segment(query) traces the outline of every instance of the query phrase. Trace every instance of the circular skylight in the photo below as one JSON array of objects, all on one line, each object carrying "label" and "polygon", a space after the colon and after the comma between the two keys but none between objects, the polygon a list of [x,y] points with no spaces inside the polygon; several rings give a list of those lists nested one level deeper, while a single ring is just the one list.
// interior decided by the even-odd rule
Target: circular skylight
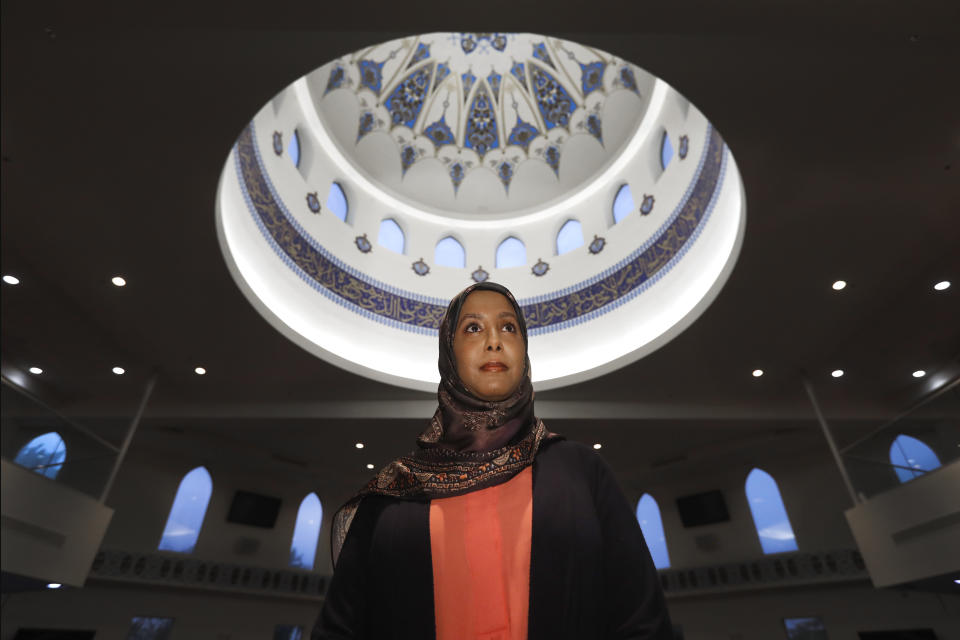
[{"label": "circular skylight", "polygon": [[218,189],[217,226],[221,247],[237,283],[257,309],[286,336],[327,361],[370,378],[428,391],[437,385],[437,329],[448,300],[471,282],[491,280],[513,290],[528,322],[534,382],[542,390],[598,376],[640,358],[684,330],[716,296],[733,267],[742,241],[745,211],[742,182],[731,153],[708,119],[668,84],[629,62],[577,43],[533,34],[435,33],[380,43],[326,64],[291,84],[260,110],[242,132],[227,159]]}]

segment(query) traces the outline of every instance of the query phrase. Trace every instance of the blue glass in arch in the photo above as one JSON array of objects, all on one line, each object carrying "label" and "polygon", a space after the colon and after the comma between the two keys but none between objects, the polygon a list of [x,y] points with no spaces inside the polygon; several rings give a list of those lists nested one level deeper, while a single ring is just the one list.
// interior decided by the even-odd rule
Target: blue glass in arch
[{"label": "blue glass in arch", "polygon": [[184,553],[192,553],[199,535],[212,491],[212,479],[205,467],[200,466],[187,473],[181,481],[168,517],[158,549]]},{"label": "blue glass in arch", "polygon": [[391,219],[385,219],[381,221],[378,236],[378,244],[398,254],[403,254],[404,250],[405,238],[402,230],[395,220]]},{"label": "blue glass in arch", "polygon": [[748,476],[745,485],[746,495],[757,532],[764,554],[769,554],[794,551],[798,548],[790,522],[776,482],[771,475],[758,468],[754,468]]},{"label": "blue glass in arch", "polygon": [[613,213],[614,223],[618,223],[632,211],[635,207],[631,190],[628,184],[624,184],[618,191],[613,204]]},{"label": "blue glass in arch", "polygon": [[581,224],[579,221],[571,219],[564,223],[557,235],[557,254],[560,255],[575,249],[583,245],[583,237]]},{"label": "blue glass in arch", "polygon": [[298,131],[295,128],[288,147],[288,154],[295,167],[299,168],[300,158],[300,144]]},{"label": "blue glass in arch", "polygon": [[672,159],[674,152],[668,133],[664,130],[661,142],[660,153],[660,163],[662,169],[666,169]]},{"label": "blue glass in arch", "polygon": [[315,556],[322,520],[322,508],[321,503],[317,495],[311,491],[302,501],[299,507],[290,552],[290,565],[310,570],[314,569]]},{"label": "blue glass in arch", "polygon": [[437,265],[456,268],[465,268],[465,251],[462,245],[456,239],[451,236],[447,236],[438,242],[435,249],[434,263]]},{"label": "blue glass in arch", "polygon": [[524,242],[512,236],[507,238],[498,246],[495,263],[497,268],[506,268],[526,265],[527,261]]},{"label": "blue glass in arch", "polygon": [[638,502],[636,515],[652,558],[657,569],[666,569],[670,567],[670,562],[660,510],[656,501],[650,494],[644,494]]},{"label": "blue glass in arch", "polygon": [[901,433],[894,439],[889,452],[889,458],[901,483],[907,482],[941,466],[939,458],[931,448],[919,439]]},{"label": "blue glass in arch", "polygon": [[61,436],[56,432],[49,432],[34,438],[21,448],[14,460],[16,464],[52,479],[56,478],[61,469],[66,457],[66,448]]},{"label": "blue glass in arch", "polygon": [[326,204],[327,209],[343,221],[346,221],[348,206],[346,196],[341,186],[336,182],[332,182]]}]

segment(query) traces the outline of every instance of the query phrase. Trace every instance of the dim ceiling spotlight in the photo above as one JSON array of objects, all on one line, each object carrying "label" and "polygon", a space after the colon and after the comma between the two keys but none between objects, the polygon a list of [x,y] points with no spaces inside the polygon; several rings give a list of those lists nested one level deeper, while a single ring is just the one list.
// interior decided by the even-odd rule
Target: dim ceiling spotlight
[{"label": "dim ceiling spotlight", "polygon": [[114,285],[118,287],[122,287],[126,285],[126,280],[122,277],[118,276],[114,276],[111,280],[111,281]]},{"label": "dim ceiling spotlight", "polygon": [[912,373],[913,377],[918,378],[924,377],[926,375],[926,371],[924,370],[917,370]]},{"label": "dim ceiling spotlight", "polygon": [[62,587],[62,583],[48,583],[47,586],[48,589],[58,589]]},{"label": "dim ceiling spotlight", "polygon": [[593,446],[593,448],[597,450],[601,449],[602,445],[599,443],[595,443]]},{"label": "dim ceiling spotlight", "polygon": [[837,378],[841,377],[844,375],[844,371],[841,369],[837,369],[831,372],[832,377]]},{"label": "dim ceiling spotlight", "polygon": [[201,367],[196,367],[194,372],[198,375],[205,375],[207,371],[206,370],[205,368]]},{"label": "dim ceiling spotlight", "polygon": [[362,449],[364,448],[364,444],[361,442],[357,442],[354,446],[358,449]]},{"label": "dim ceiling spotlight", "polygon": [[847,285],[846,281],[842,280],[838,280],[833,283],[832,288],[835,290],[839,291],[845,288]]},{"label": "dim ceiling spotlight", "polygon": [[[939,282],[934,285],[934,289],[937,291],[942,291],[948,289],[951,285],[950,281],[943,280]],[[4,278],[6,281],[6,276]]]},{"label": "dim ceiling spotlight", "polygon": [[12,275],[3,275],[2,280],[6,283],[12,285],[16,285],[20,283],[20,280],[16,277]]},{"label": "dim ceiling spotlight", "polygon": [[374,465],[369,463],[366,466],[367,469],[370,470],[374,469]]},{"label": "dim ceiling spotlight", "polygon": [[764,373],[765,372],[761,369],[754,369],[752,373],[753,377],[761,377]]},{"label": "dim ceiling spotlight", "polygon": [[112,368],[112,372],[117,375],[121,375],[125,374],[125,369],[121,367],[117,366],[116,366]]},{"label": "dim ceiling spotlight", "polygon": [[43,371],[40,367],[33,366],[28,369],[31,374],[38,375],[43,373]]}]

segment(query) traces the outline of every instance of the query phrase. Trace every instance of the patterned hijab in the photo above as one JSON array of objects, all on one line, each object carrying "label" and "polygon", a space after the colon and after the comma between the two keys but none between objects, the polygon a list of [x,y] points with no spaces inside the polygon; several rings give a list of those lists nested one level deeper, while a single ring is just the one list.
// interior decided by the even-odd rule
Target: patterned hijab
[{"label": "patterned hijab", "polygon": [[[484,282],[468,286],[450,302],[439,329],[439,370],[442,378],[438,388],[438,407],[426,429],[417,439],[417,450],[388,464],[334,515],[331,537],[331,552],[335,565],[350,525],[362,498],[367,495],[384,495],[402,499],[425,500],[460,495],[506,482],[532,463],[543,440],[563,437],[547,431],[542,421],[534,416],[530,361],[526,353],[527,333],[522,311],[510,291],[497,283]],[[525,349],[525,369],[520,384],[505,400],[487,401],[474,395],[458,376],[453,348],[460,312],[468,296],[476,290],[494,291],[503,295],[514,308]]]}]

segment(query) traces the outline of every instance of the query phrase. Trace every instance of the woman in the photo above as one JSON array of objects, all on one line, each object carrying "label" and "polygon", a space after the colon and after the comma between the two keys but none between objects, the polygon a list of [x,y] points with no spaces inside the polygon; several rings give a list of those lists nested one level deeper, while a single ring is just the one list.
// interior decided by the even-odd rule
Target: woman
[{"label": "woman", "polygon": [[521,310],[509,290],[492,282],[471,285],[451,301],[440,327],[438,408],[427,429],[417,439],[418,450],[389,464],[335,515],[331,544],[335,569],[313,637],[325,640],[407,638],[419,640],[582,640],[620,638],[668,640],[672,633],[659,582],[637,522],[606,463],[591,449],[550,432],[534,414],[526,329]]}]

